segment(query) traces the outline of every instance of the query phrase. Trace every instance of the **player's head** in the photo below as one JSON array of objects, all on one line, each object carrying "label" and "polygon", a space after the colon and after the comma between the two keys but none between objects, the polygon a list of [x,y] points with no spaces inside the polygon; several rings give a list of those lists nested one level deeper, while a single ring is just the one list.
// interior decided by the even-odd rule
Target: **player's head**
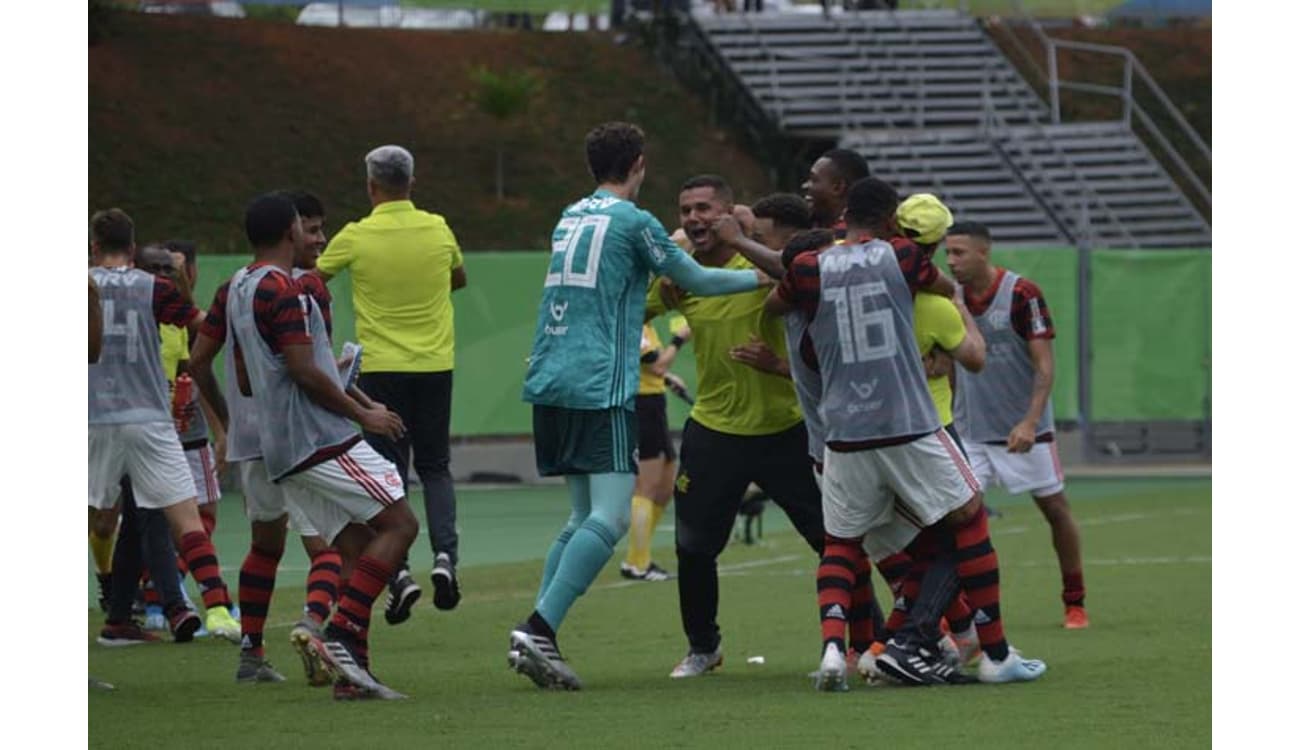
[{"label": "player's head", "polygon": [[185,299],[190,300],[192,287],[183,262],[177,263],[174,253],[167,242],[162,243],[151,243],[137,248],[134,258],[134,266],[153,275],[167,278],[173,282]]},{"label": "player's head", "polygon": [[97,263],[106,258],[113,258],[119,260],[124,256],[129,258],[134,250],[134,224],[130,217],[119,208],[111,208],[93,213],[90,224],[92,255]]},{"label": "player's head", "polygon": [[836,148],[826,152],[814,162],[802,187],[805,199],[810,207],[815,225],[825,227],[831,226],[838,222],[846,206],[848,189],[856,182],[870,175],[869,165],[863,155],[848,149]]},{"label": "player's head", "polygon": [[797,195],[789,193],[776,193],[764,197],[753,204],[752,208],[755,218],[754,231],[751,237],[756,241],[775,251],[781,251],[795,232],[812,228],[812,217],[807,204],[804,199]]},{"label": "player's head", "polygon": [[815,250],[819,251],[834,244],[834,233],[828,229],[804,229],[793,234],[782,249],[782,264],[787,269],[796,257],[802,253]]},{"label": "player's head", "polygon": [[275,192],[257,196],[247,207],[245,215],[245,227],[248,241],[258,255],[271,251],[287,249],[291,251],[291,257],[300,254],[303,241],[300,219],[293,202],[283,192]]},{"label": "player's head", "polygon": [[960,221],[950,227],[944,240],[948,265],[955,279],[960,283],[966,284],[983,273],[990,263],[991,234],[987,226],[975,221]]},{"label": "player's head", "polygon": [[296,189],[285,191],[285,194],[293,203],[302,223],[303,247],[295,257],[293,263],[295,268],[310,270],[315,268],[317,260],[327,244],[328,240],[324,230],[325,210],[323,203],[317,196],[305,190]]},{"label": "player's head", "polygon": [[712,173],[692,176],[683,183],[679,195],[679,211],[680,223],[696,253],[709,253],[720,247],[721,243],[712,229],[712,224],[719,218],[732,212],[734,205],[734,194],[726,179]]},{"label": "player's head", "polygon": [[928,255],[932,255],[953,221],[951,212],[935,195],[927,193],[918,193],[910,196],[900,204],[896,213],[896,222],[903,235],[911,239]]},{"label": "player's head", "polygon": [[394,200],[404,200],[409,198],[414,181],[414,157],[408,150],[398,145],[384,145],[374,149],[365,156],[367,179],[367,190],[373,205]]},{"label": "player's head", "polygon": [[183,270],[191,287],[197,282],[197,245],[194,241],[182,239],[178,240],[174,239],[165,241],[161,244],[170,254],[175,267]]},{"label": "player's head", "polygon": [[852,231],[866,231],[876,238],[887,239],[896,233],[895,215],[899,204],[899,196],[892,186],[877,178],[867,178],[855,182],[848,191],[844,216],[846,225]]},{"label": "player's head", "polygon": [[588,132],[585,139],[585,149],[588,168],[596,184],[624,185],[629,188],[630,197],[635,198],[645,177],[645,134],[639,127],[631,123],[614,121],[598,125]]}]

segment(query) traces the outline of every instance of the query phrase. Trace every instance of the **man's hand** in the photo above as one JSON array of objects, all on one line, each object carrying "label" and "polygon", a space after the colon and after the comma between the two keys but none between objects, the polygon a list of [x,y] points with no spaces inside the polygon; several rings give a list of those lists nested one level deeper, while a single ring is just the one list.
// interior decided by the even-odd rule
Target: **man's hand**
[{"label": "man's hand", "polygon": [[1010,453],[1028,453],[1035,443],[1035,423],[1021,421],[1015,426],[1010,433],[1007,440],[1007,448]]},{"label": "man's hand", "polygon": [[745,236],[740,224],[734,216],[730,214],[724,214],[712,223],[711,229],[721,242],[728,245],[733,245],[737,244],[739,240]]},{"label": "man's hand", "polygon": [[365,409],[362,413],[360,423],[364,431],[383,436],[395,442],[405,435],[406,430],[403,422],[398,414],[390,411],[381,404],[375,403],[374,407]]},{"label": "man's hand", "polygon": [[731,348],[729,352],[730,356],[733,360],[741,362],[760,371],[778,375],[789,376],[788,363],[769,348],[765,342],[752,334],[749,342],[741,346]]},{"label": "man's hand", "polygon": [[227,440],[225,432],[221,432],[214,437],[213,444],[213,449],[216,471],[219,476],[224,475],[227,467],[226,457],[227,451]]},{"label": "man's hand", "polygon": [[946,377],[953,372],[953,360],[951,356],[945,352],[936,348],[922,358],[927,378],[931,379],[941,377]]},{"label": "man's hand", "polygon": [[682,339],[683,342],[690,340],[692,333],[688,323],[684,317],[676,317],[670,320],[670,332],[672,336]]},{"label": "man's hand", "polygon": [[667,309],[677,309],[681,302],[686,297],[686,292],[665,276],[659,278],[659,290],[660,298]]}]

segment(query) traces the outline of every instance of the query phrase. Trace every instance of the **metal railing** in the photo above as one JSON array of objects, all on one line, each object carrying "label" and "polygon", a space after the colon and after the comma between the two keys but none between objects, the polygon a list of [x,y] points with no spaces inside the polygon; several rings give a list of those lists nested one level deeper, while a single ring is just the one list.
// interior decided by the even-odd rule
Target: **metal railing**
[{"label": "metal railing", "polygon": [[[1123,123],[1134,131],[1134,117],[1185,179],[1187,184],[1204,203],[1207,209],[1212,206],[1212,195],[1210,189],[1189,163],[1189,158],[1179,151],[1135,96],[1135,83],[1141,83],[1160,106],[1164,113],[1191,145],[1190,159],[1202,161],[1209,175],[1212,168],[1212,153],[1209,146],[1190,124],[1132,51],[1123,47],[1067,40],[1050,37],[1036,19],[1027,13],[1020,0],[1011,0],[1018,14],[1017,23],[1030,29],[1043,48],[1047,67],[1044,71],[1013,31],[1006,35],[1047,87],[1052,123],[1061,123],[1061,94],[1063,90],[1113,96],[1120,99]],[[1122,62],[1122,80],[1119,86],[1061,79],[1059,55],[1062,49],[1116,58]]]}]

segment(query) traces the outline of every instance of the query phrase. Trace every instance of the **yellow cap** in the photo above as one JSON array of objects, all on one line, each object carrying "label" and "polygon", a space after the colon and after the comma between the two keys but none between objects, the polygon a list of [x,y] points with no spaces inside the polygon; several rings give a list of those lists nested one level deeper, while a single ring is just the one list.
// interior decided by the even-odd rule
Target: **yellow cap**
[{"label": "yellow cap", "polygon": [[899,205],[896,214],[897,223],[901,229],[910,230],[915,233],[914,239],[920,244],[934,244],[942,240],[947,230],[953,223],[952,213],[935,195],[927,193],[918,193],[910,196]]}]

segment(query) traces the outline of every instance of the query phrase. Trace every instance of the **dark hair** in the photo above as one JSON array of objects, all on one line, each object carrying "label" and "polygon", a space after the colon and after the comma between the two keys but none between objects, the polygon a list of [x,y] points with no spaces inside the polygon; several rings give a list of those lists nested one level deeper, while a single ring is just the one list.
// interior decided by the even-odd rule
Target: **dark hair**
[{"label": "dark hair", "polygon": [[812,228],[812,216],[806,201],[800,196],[789,193],[776,193],[761,198],[750,207],[756,218],[764,218],[771,219],[773,223],[781,226],[804,230]]},{"label": "dark hair", "polygon": [[979,222],[973,221],[961,221],[953,224],[947,231],[946,236],[963,235],[974,237],[981,240],[986,244],[991,244],[992,240],[991,233],[987,226]]},{"label": "dark hair", "polygon": [[91,231],[94,239],[102,249],[110,251],[123,252],[129,251],[134,241],[134,225],[132,219],[123,211],[117,207],[95,212],[91,218]]},{"label": "dark hair", "polygon": [[137,248],[134,255],[133,262],[136,267],[152,274],[159,275],[174,276],[174,266],[169,248],[163,243],[150,243]]},{"label": "dark hair", "polygon": [[643,154],[645,137],[643,131],[634,124],[616,121],[604,123],[593,128],[586,136],[585,145],[588,167],[594,179],[599,183],[611,182],[620,183],[627,180],[634,161]]},{"label": "dark hair", "polygon": [[315,194],[299,189],[285,191],[287,196],[293,203],[299,216],[303,218],[320,218],[325,216],[325,209],[322,201]]},{"label": "dark hair", "polygon": [[715,174],[701,174],[689,178],[682,184],[680,191],[707,187],[713,189],[716,196],[724,202],[729,204],[734,203],[734,194],[731,187],[723,177]]},{"label": "dark hair", "polygon": [[782,265],[787,268],[799,254],[824,247],[834,243],[834,233],[828,229],[809,229],[798,232],[790,238],[782,252]]},{"label": "dark hair", "polygon": [[293,203],[282,193],[269,193],[258,196],[247,207],[245,215],[245,229],[250,244],[256,249],[271,247],[279,243],[290,230],[298,215]]},{"label": "dark hair", "polygon": [[181,253],[184,257],[187,267],[193,267],[196,262],[197,246],[195,241],[182,239],[180,240],[168,240],[163,242],[162,246],[166,248],[169,252],[176,252]]},{"label": "dark hair", "polygon": [[868,163],[865,157],[856,151],[840,148],[835,148],[824,153],[822,157],[828,159],[833,165],[838,176],[848,184],[851,185],[870,176],[870,171]]},{"label": "dark hair", "polygon": [[848,192],[844,217],[847,224],[860,227],[871,227],[894,215],[899,203],[899,196],[893,187],[879,178],[867,178],[853,183]]}]

